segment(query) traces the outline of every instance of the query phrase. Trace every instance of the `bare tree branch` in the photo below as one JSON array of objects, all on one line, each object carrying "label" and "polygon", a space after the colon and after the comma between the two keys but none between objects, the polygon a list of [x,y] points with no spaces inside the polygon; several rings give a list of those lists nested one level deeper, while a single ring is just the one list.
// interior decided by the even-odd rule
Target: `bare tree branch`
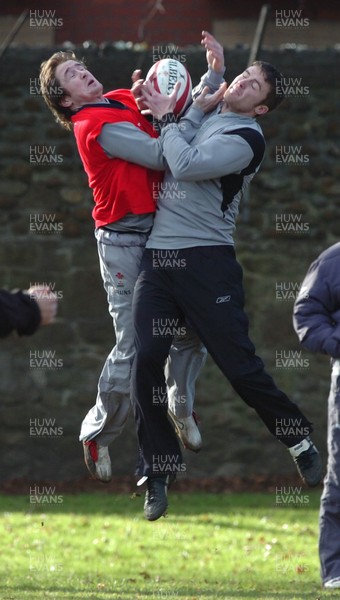
[{"label": "bare tree branch", "polygon": [[165,14],[165,9],[163,5],[163,0],[155,0],[153,3],[149,12],[145,18],[141,20],[138,26],[138,38],[141,42],[145,41],[145,28],[146,24],[150,22],[152,19],[157,13],[158,12],[162,14]]}]

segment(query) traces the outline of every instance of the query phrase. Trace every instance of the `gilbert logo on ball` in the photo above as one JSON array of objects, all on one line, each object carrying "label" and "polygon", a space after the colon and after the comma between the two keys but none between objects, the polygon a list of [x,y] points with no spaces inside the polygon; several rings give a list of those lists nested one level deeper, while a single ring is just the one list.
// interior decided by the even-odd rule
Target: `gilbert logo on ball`
[{"label": "gilbert logo on ball", "polygon": [[178,81],[181,83],[180,88],[177,94],[177,102],[174,110],[174,114],[179,115],[183,113],[191,98],[191,93],[192,87],[190,75],[185,66],[180,62],[174,59],[162,59],[154,64],[147,74],[146,80],[152,79],[153,85],[157,91],[164,95],[170,95]]}]

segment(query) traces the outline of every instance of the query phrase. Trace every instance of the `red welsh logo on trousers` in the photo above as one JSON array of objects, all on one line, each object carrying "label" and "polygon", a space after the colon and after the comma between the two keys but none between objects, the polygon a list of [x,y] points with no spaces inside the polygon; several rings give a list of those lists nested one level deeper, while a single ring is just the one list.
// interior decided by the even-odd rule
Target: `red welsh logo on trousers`
[{"label": "red welsh logo on trousers", "polygon": [[124,283],[123,280],[125,277],[121,272],[117,272],[115,276],[116,277],[118,281],[117,282],[117,287],[124,287]]}]

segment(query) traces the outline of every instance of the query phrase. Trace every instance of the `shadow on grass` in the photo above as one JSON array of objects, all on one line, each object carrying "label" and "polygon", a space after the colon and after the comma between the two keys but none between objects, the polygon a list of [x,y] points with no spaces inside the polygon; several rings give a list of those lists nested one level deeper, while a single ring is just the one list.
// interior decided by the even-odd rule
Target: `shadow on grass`
[{"label": "shadow on grass", "polygon": [[[0,494],[0,512],[21,512],[33,514],[47,513],[52,514],[65,514],[69,513],[86,516],[90,515],[117,516],[130,519],[143,518],[144,489],[141,493],[121,495],[95,493],[82,493],[74,495],[60,493],[57,486],[37,486],[26,495],[17,495],[13,496]],[[319,509],[321,490],[302,491],[309,501],[305,504],[288,504],[284,506],[275,504],[275,493],[238,493],[225,495],[204,493],[172,494],[170,489],[168,516],[173,517],[181,521],[194,515],[201,515],[203,524],[205,514],[209,523],[208,515],[222,514],[236,519],[252,511],[264,511],[272,516],[277,514],[284,516],[285,510],[292,511],[301,522],[308,519],[308,511]],[[222,521],[220,526],[227,526]]]},{"label": "shadow on grass", "polygon": [[[23,598],[42,598],[49,597],[60,600],[71,598],[75,600],[85,600],[89,598],[100,600],[135,600],[152,599],[159,600],[163,598],[189,600],[199,598],[232,600],[236,598],[240,600],[314,600],[339,598],[339,595],[331,591],[322,590],[317,586],[311,586],[310,591],[269,591],[265,592],[253,590],[245,591],[241,589],[230,590],[227,586],[212,590],[205,590],[198,587],[180,587],[176,589],[166,589],[166,585],[158,586],[154,583],[150,583],[150,589],[140,589],[137,583],[136,590],[129,586],[119,589],[83,590],[76,592],[66,587],[58,586],[33,586],[28,587],[21,585],[13,586],[9,589],[0,584],[1,600],[19,600]],[[146,587],[143,582],[142,588]]]}]

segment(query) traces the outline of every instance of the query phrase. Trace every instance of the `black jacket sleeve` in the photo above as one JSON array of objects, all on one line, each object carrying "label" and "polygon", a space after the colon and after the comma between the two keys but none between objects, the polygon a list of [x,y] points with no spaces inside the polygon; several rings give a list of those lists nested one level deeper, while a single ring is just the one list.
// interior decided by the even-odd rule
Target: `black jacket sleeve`
[{"label": "black jacket sleeve", "polygon": [[31,335],[36,331],[40,324],[41,318],[39,307],[36,301],[30,296],[20,291],[10,292],[4,290],[0,290],[0,337],[5,337],[10,334],[15,329],[19,335]]}]

